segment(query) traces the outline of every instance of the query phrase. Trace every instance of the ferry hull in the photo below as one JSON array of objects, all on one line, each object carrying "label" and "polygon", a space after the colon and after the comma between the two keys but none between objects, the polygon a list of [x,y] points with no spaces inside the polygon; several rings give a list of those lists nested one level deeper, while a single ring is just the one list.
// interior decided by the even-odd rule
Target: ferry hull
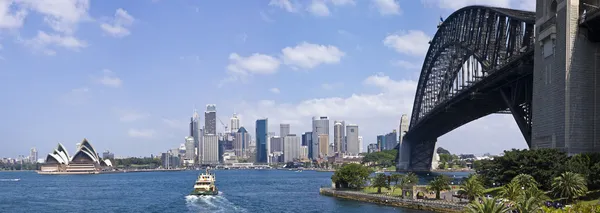
[{"label": "ferry hull", "polygon": [[190,193],[190,195],[197,196],[211,196],[218,195],[218,191],[216,190],[214,191],[194,191]]}]

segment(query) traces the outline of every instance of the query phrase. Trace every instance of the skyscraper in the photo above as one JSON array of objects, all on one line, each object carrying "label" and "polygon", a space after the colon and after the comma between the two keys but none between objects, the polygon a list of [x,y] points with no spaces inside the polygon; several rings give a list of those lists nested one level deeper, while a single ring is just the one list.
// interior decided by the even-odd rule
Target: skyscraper
[{"label": "skyscraper", "polygon": [[385,149],[383,150],[389,150],[394,149],[397,144],[398,144],[398,139],[397,132],[395,129],[390,133],[386,134],[385,139]]},{"label": "skyscraper", "polygon": [[194,137],[188,136],[186,137],[185,138],[185,154],[184,159],[188,161],[189,162],[194,162],[195,158],[195,141]]},{"label": "skyscraper", "polygon": [[198,145],[196,149],[196,159],[195,161],[197,165],[203,164],[202,163],[203,155],[204,137],[204,131],[202,128],[198,128],[196,134],[197,132],[196,136],[198,141]]},{"label": "skyscraper", "polygon": [[196,156],[201,154],[202,153],[195,151],[200,149],[200,141],[202,140],[202,136],[200,133],[200,127],[199,123],[200,121],[200,117],[196,109],[194,109],[194,112],[191,118],[190,127],[190,135],[193,139],[193,144],[194,148],[191,150],[194,150],[194,158],[190,158],[196,162],[198,162],[197,158]]},{"label": "skyscraper", "polygon": [[378,151],[382,151],[385,150],[385,144],[386,140],[385,139],[385,135],[378,135],[377,138],[377,149]]},{"label": "skyscraper", "polygon": [[312,159],[316,159],[314,158],[313,157],[313,145],[314,145],[313,141],[312,132],[306,132],[303,134],[305,137],[305,141],[301,142],[304,143],[304,146],[307,146],[308,150],[307,152],[308,154],[307,158]]},{"label": "skyscraper", "polygon": [[[404,149],[407,147],[403,143],[404,136],[407,132],[409,129],[409,122],[410,122],[408,117],[406,114],[402,114],[399,127],[399,136],[398,143],[399,147],[398,152],[399,166],[401,163],[399,162],[405,163],[403,162],[408,162],[408,159],[406,159],[408,149]],[[402,167],[404,167],[404,164],[402,164]],[[397,167],[400,168],[400,167],[401,166]]]},{"label": "skyscraper", "polygon": [[212,134],[216,135],[216,118],[217,120],[216,113],[216,105],[212,104],[208,104],[207,106],[206,104],[205,119],[204,134]]},{"label": "skyscraper", "polygon": [[256,162],[259,163],[267,163],[268,161],[268,145],[268,118],[264,118],[266,119],[260,119],[256,120],[256,135],[255,133],[256,141]]},{"label": "skyscraper", "polygon": [[218,136],[214,134],[204,134],[203,139],[203,147],[202,160],[202,164],[218,164],[219,162],[219,155],[218,157],[219,149],[219,143]]},{"label": "skyscraper", "polygon": [[270,153],[277,152],[282,152],[283,150],[283,137],[277,136],[272,136],[270,140]]},{"label": "skyscraper", "polygon": [[249,134],[244,127],[240,127],[236,133],[235,132],[234,145],[234,152],[237,157],[246,158],[248,157],[248,148],[250,140],[250,136]]},{"label": "skyscraper", "polygon": [[[316,159],[320,157],[320,148],[319,141],[320,135],[325,135],[329,136],[329,118],[326,116],[314,116],[312,119],[312,144],[313,142],[312,150],[308,150],[314,155],[310,156],[311,159]],[[330,142],[328,138],[326,143]],[[329,146],[327,145],[329,144],[325,145],[323,146]]]},{"label": "skyscraper", "polygon": [[239,128],[240,128],[240,119],[238,118],[236,113],[235,112],[230,120],[231,124],[230,123],[230,128],[232,133],[237,133]]},{"label": "skyscraper", "polygon": [[284,137],[288,135],[290,132],[290,124],[280,124],[280,137]]},{"label": "skyscraper", "polygon": [[33,147],[32,149],[31,147],[29,159],[30,163],[34,163],[37,162],[38,158],[38,153],[35,147]]},{"label": "skyscraper", "polygon": [[359,146],[359,153],[362,153],[363,151],[363,138],[362,136],[358,136]]},{"label": "skyscraper", "polygon": [[295,160],[300,158],[301,150],[300,151],[301,145],[300,138],[294,134],[287,134],[283,139],[283,143],[284,147],[283,148],[284,162],[292,162]]},{"label": "skyscraper", "polygon": [[318,149],[319,147],[318,153],[318,157],[321,158],[325,159],[326,158],[329,156],[329,135],[325,134],[320,134],[318,137]]},{"label": "skyscraper", "polygon": [[335,155],[340,156],[342,156],[344,148],[343,145],[344,147],[343,138],[344,140],[343,129],[342,122],[336,121],[334,123],[334,151]]},{"label": "skyscraper", "polygon": [[347,149],[348,154],[353,155],[358,155],[360,152],[359,146],[360,146],[358,138],[359,134],[358,127],[358,125],[354,124],[348,124],[346,127],[346,136],[348,151]]}]

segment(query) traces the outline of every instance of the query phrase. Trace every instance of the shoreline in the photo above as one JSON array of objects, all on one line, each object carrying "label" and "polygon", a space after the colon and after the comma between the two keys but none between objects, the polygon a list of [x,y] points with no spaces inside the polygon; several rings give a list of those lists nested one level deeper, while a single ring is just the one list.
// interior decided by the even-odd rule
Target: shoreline
[{"label": "shoreline", "polygon": [[461,204],[454,203],[441,201],[423,200],[406,199],[397,197],[389,196],[378,194],[369,194],[361,192],[353,191],[336,190],[331,188],[320,188],[319,192],[321,195],[364,202],[373,203],[383,205],[406,208],[410,209],[431,211],[436,212],[450,212],[454,213],[463,212],[466,206]]},{"label": "shoreline", "polygon": [[187,169],[146,169],[142,170],[126,170],[106,171],[92,171],[72,172],[54,172],[34,171],[38,174],[43,175],[89,175],[104,174],[125,173],[146,172],[169,172],[184,171]]}]

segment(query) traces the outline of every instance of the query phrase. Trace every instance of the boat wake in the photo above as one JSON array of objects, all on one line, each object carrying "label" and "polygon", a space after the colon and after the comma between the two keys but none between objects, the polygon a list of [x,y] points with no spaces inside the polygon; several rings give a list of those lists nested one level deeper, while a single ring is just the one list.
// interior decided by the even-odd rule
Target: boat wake
[{"label": "boat wake", "polygon": [[15,182],[20,181],[20,179],[0,179],[0,182]]},{"label": "boat wake", "polygon": [[247,212],[247,210],[237,206],[229,201],[223,196],[221,191],[218,196],[197,196],[189,195],[185,197],[187,206],[190,211],[195,212],[228,212],[226,213],[233,212]]}]

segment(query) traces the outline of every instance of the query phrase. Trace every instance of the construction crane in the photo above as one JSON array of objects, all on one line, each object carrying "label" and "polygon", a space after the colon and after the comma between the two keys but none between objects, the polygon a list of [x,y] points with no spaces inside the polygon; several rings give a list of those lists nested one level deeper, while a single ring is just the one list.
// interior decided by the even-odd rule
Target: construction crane
[{"label": "construction crane", "polygon": [[228,126],[223,122],[221,121],[223,120],[219,120],[221,119],[217,117],[217,118],[223,126],[226,134],[227,132],[228,134]]}]

